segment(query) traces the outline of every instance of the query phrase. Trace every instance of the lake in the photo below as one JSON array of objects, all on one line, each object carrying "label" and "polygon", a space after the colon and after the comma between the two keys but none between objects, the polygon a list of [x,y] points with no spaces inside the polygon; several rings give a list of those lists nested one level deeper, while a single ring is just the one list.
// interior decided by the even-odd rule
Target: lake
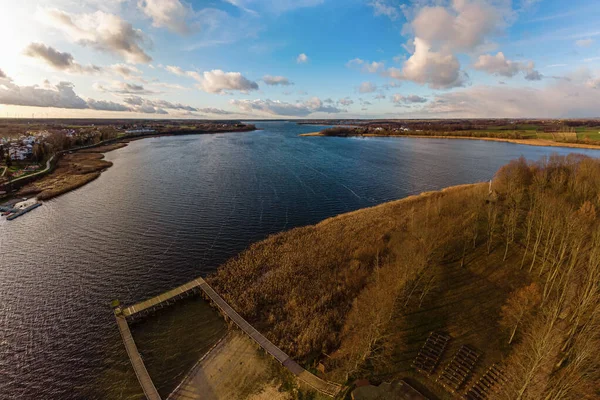
[{"label": "lake", "polygon": [[[106,159],[115,163],[100,178],[77,190],[45,203],[39,208],[13,221],[0,220],[0,399],[133,399],[142,396],[123,346],[109,304],[114,298],[131,304],[208,273],[252,243],[276,232],[317,222],[335,215],[447,186],[489,180],[500,166],[522,155],[533,161],[552,153],[566,154],[573,152],[597,156],[599,151],[538,147],[488,141],[444,139],[299,137],[299,134],[321,129],[288,122],[260,122],[256,132],[150,138],[133,142],[126,147],[106,154]],[[167,394],[187,370],[226,330],[217,314],[200,299],[189,299],[132,326],[132,331],[162,395]]]}]

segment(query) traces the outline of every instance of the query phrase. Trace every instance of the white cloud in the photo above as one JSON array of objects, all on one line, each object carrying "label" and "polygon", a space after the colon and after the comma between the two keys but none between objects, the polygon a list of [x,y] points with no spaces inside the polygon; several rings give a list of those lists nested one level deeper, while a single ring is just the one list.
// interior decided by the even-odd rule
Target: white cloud
[{"label": "white cloud", "polygon": [[431,116],[461,118],[536,118],[573,118],[596,117],[600,108],[600,97],[597,90],[582,84],[572,85],[564,80],[542,89],[509,87],[505,86],[497,87],[479,86],[437,96],[434,101],[423,109],[423,112]]},{"label": "white cloud", "polygon": [[196,76],[195,78],[200,82],[198,86],[203,90],[209,93],[221,93],[225,91],[241,91],[246,92],[258,89],[258,84],[245,78],[240,72],[225,72],[221,70],[213,70],[211,71],[205,71],[202,76]]},{"label": "white cloud", "polygon": [[304,53],[302,53],[298,55],[297,60],[296,58],[297,63],[307,63],[308,61],[308,56]]},{"label": "white cloud", "polygon": [[374,98],[377,99],[385,99],[386,97],[386,95],[382,93],[377,94]]},{"label": "white cloud", "polygon": [[216,108],[203,108],[198,110],[201,112],[210,114],[221,115],[229,115],[234,113],[232,112]]},{"label": "white cloud", "polygon": [[181,67],[168,65],[168,66],[165,67],[165,70],[172,73],[176,75],[182,76],[186,76],[187,74]]},{"label": "white cloud", "polygon": [[56,9],[47,9],[42,11],[39,19],[62,31],[71,39],[83,45],[120,56],[128,62],[135,63],[149,63],[152,59],[144,49],[148,41],[142,31],[134,28],[131,24],[116,15],[98,11],[88,14],[72,14]]},{"label": "white cloud", "polygon": [[409,103],[424,103],[428,101],[426,98],[416,95],[412,94],[414,95],[405,96],[398,94],[394,94],[392,98],[392,102],[397,104],[402,103],[406,104]]},{"label": "white cloud", "polygon": [[133,107],[137,111],[147,113],[151,113],[166,114],[168,109],[174,110],[187,111],[192,112],[199,111],[199,109],[191,106],[180,104],[182,103],[174,103],[167,101],[163,100],[159,100],[145,99],[138,96],[130,96],[132,97],[125,98],[124,102]]},{"label": "white cloud", "polygon": [[142,74],[142,73],[139,69],[132,65],[122,64],[114,64],[109,67],[109,69],[113,72],[121,76],[124,78],[128,78],[133,77],[137,74]]},{"label": "white cloud", "polygon": [[43,61],[48,65],[55,69],[73,73],[80,73],[82,74],[97,73],[103,69],[94,65],[83,66],[77,63],[72,55],[66,52],[61,52],[51,47],[41,43],[30,43],[24,51],[25,55],[30,57],[39,59]]},{"label": "white cloud", "polygon": [[590,47],[594,42],[594,40],[590,38],[586,38],[588,39],[582,39],[578,40],[575,42],[576,46],[581,47]]},{"label": "white cloud", "polygon": [[130,108],[122,104],[116,103],[111,101],[101,100],[88,99],[87,102],[88,108],[95,110],[110,111],[118,111],[122,112],[127,111],[132,111]]},{"label": "white cloud", "polygon": [[396,20],[400,15],[399,10],[395,6],[390,4],[387,0],[372,0],[367,4],[372,7],[373,7],[375,16],[386,16],[392,20]]},{"label": "white cloud", "polygon": [[253,100],[239,100],[235,99],[230,101],[231,104],[239,108],[243,111],[248,113],[257,112],[265,114],[300,117],[304,117],[316,112],[329,113],[339,113],[345,111],[336,107],[325,105],[319,98],[315,97],[303,102],[289,103],[276,100],[274,101],[269,99],[263,100],[259,99]]},{"label": "white cloud", "polygon": [[7,78],[7,76],[1,68],[0,71],[0,79]]},{"label": "white cloud", "polygon": [[383,62],[368,62],[359,58],[355,58],[347,62],[346,65],[349,68],[360,68],[363,72],[376,73],[384,70],[385,66]]},{"label": "white cloud", "polygon": [[143,85],[133,84],[124,82],[116,81],[112,82],[110,86],[106,86],[102,84],[98,83],[94,83],[93,86],[94,89],[101,92],[106,92],[123,95],[128,95],[132,94],[139,95],[147,95],[158,94],[158,92],[146,89]]},{"label": "white cloud", "polygon": [[152,19],[152,25],[155,27],[163,27],[168,29],[173,32],[184,35],[191,33],[197,27],[188,25],[188,17],[194,15],[194,11],[189,4],[183,3],[179,0],[138,0],[138,6],[143,12],[147,16]]},{"label": "white cloud", "polygon": [[[405,26],[404,33],[412,33],[415,38],[404,46],[412,54],[403,64],[402,68],[390,68],[379,73],[385,76],[400,80],[407,80],[436,89],[446,89],[464,86],[469,76],[462,70],[457,53],[475,53],[494,45],[488,41],[489,37],[500,33],[512,19],[514,14],[509,0],[453,0],[448,2],[436,2],[420,1],[413,7],[404,7],[403,10],[407,18],[414,16],[411,22]],[[531,71],[529,77],[534,79],[537,71]],[[440,5],[450,3],[448,7]]]},{"label": "white cloud", "polygon": [[43,88],[36,85],[30,86],[20,86],[13,83],[11,79],[5,77],[0,80],[0,104],[9,105],[39,107],[49,108],[80,109],[87,109],[111,111],[130,111],[129,107],[109,101],[91,99],[85,100],[75,93],[73,84],[69,82],[61,82],[55,85],[46,82]]},{"label": "white cloud", "polygon": [[282,76],[276,76],[266,75],[263,77],[263,81],[268,85],[275,86],[279,85],[284,86],[293,85],[293,82],[290,82],[289,79]]},{"label": "white cloud", "polygon": [[435,48],[442,48],[449,51],[472,51],[478,46],[483,44],[487,37],[500,31],[504,28],[512,14],[509,2],[503,1],[497,2],[481,0],[453,0],[451,8],[447,8],[439,6],[433,7],[423,7],[412,22],[411,26],[416,37],[427,42]]},{"label": "white cloud", "polygon": [[338,100],[338,104],[340,104],[344,106],[348,106],[353,104],[354,102],[354,101],[347,97]]},{"label": "white cloud", "polygon": [[377,90],[377,86],[373,83],[368,81],[366,82],[362,82],[358,89],[359,93],[371,93],[376,91]]},{"label": "white cloud", "polygon": [[499,52],[495,55],[481,55],[477,60],[473,66],[476,70],[484,71],[490,74],[507,77],[513,77],[522,71],[525,75],[525,79],[530,80],[540,80],[542,76],[535,68],[534,62],[525,63],[512,61],[507,59],[502,52]]},{"label": "white cloud", "polygon": [[417,37],[414,41],[415,51],[411,57],[405,62],[401,71],[395,68],[388,69],[387,75],[393,78],[408,80],[421,84],[426,84],[433,89],[442,89],[463,86],[467,79],[460,69],[460,64],[457,58],[452,53],[443,51],[437,52],[431,50],[431,46],[424,40]]},{"label": "white cloud", "polygon": [[[218,69],[201,73],[194,71],[187,71],[177,66],[165,66],[165,70],[176,75],[190,77],[198,82],[198,88],[209,93],[216,93],[218,94],[229,91],[239,91],[246,92],[259,89],[257,83],[246,78],[239,72],[225,72]],[[276,78],[284,78],[282,77],[273,77]]]}]

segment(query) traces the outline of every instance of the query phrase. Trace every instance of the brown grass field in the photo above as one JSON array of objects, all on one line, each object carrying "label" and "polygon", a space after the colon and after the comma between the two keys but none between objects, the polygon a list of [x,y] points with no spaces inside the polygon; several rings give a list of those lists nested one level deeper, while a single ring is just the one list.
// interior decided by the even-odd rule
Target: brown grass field
[{"label": "brown grass field", "polygon": [[25,186],[18,191],[17,196],[30,196],[35,195],[40,200],[48,200],[78,188],[86,184],[99,177],[103,170],[112,166],[111,162],[105,161],[103,153],[124,147],[127,144],[119,143],[83,150],[78,152],[64,155],[59,161],[54,171],[48,175]]}]

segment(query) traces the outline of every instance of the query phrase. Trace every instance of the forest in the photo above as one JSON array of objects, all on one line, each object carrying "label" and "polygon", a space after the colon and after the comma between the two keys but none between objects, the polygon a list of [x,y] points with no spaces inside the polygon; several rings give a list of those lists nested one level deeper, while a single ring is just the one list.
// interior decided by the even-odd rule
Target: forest
[{"label": "forest", "polygon": [[495,399],[588,399],[600,397],[600,231],[597,211],[600,204],[600,160],[578,155],[552,156],[533,162],[518,158],[499,170],[491,183],[465,185],[423,194],[331,218],[316,225],[280,233],[254,245],[219,268],[209,281],[232,305],[272,341],[310,369],[332,380],[351,385],[356,379],[365,378],[377,383],[405,377],[425,393],[440,398],[454,398],[432,379],[417,372],[410,365],[431,331],[445,332],[453,339],[443,365],[460,345],[469,345],[484,354],[463,389],[467,389],[491,364],[501,365],[505,379]]}]

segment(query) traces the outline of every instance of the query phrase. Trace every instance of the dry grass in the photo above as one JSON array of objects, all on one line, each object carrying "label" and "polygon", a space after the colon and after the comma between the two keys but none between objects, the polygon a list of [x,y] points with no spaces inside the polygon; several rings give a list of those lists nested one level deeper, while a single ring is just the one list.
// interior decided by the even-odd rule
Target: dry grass
[{"label": "dry grass", "polygon": [[104,153],[118,149],[128,146],[127,145],[126,143],[122,143],[117,143],[107,145],[81,150],[79,150],[78,153]]},{"label": "dry grass", "polygon": [[[238,257],[231,260],[219,269],[216,275],[209,278],[210,283],[246,318],[284,350],[309,364],[311,360],[337,349],[340,344],[340,333],[354,300],[371,279],[378,258],[382,260],[400,258],[403,250],[396,245],[406,228],[407,219],[417,208],[436,203],[442,199],[465,197],[467,193],[479,193],[486,189],[484,184],[462,186],[440,192],[433,192],[420,195],[328,219],[314,226],[300,228],[272,236],[252,246]],[[436,227],[435,231],[445,231]]]},{"label": "dry grass", "polygon": [[36,195],[39,200],[48,200],[55,197],[80,187],[99,177],[102,170],[112,166],[111,162],[103,160],[104,155],[96,153],[72,153],[64,156],[60,159],[56,168],[52,173],[20,189],[17,195],[22,196]]},{"label": "dry grass", "polygon": [[[255,245],[221,267],[209,281],[241,313],[270,339],[310,369],[322,361],[327,379],[350,383],[357,378],[367,377],[376,382],[407,377],[426,393],[449,400],[452,396],[430,378],[415,374],[410,365],[431,330],[450,333],[452,341],[435,374],[439,373],[461,345],[473,346],[484,354],[470,379],[475,379],[494,362],[503,362],[507,379],[500,397],[509,399],[596,398],[600,391],[600,359],[596,350],[600,344],[600,218],[600,161],[574,154],[566,157],[552,156],[530,165],[523,159],[509,163],[496,174],[490,194],[485,183],[425,194],[336,217],[315,225],[275,235]],[[543,300],[539,306],[524,308],[512,301],[524,286],[539,288],[530,293]]]},{"label": "dry grass", "polygon": [[17,195],[22,196],[36,195],[39,200],[48,200],[83,186],[99,177],[103,170],[112,166],[112,162],[105,161],[103,153],[125,147],[127,143],[116,143],[78,151],[74,153],[67,154],[60,159],[54,171],[50,174],[20,189]]}]

